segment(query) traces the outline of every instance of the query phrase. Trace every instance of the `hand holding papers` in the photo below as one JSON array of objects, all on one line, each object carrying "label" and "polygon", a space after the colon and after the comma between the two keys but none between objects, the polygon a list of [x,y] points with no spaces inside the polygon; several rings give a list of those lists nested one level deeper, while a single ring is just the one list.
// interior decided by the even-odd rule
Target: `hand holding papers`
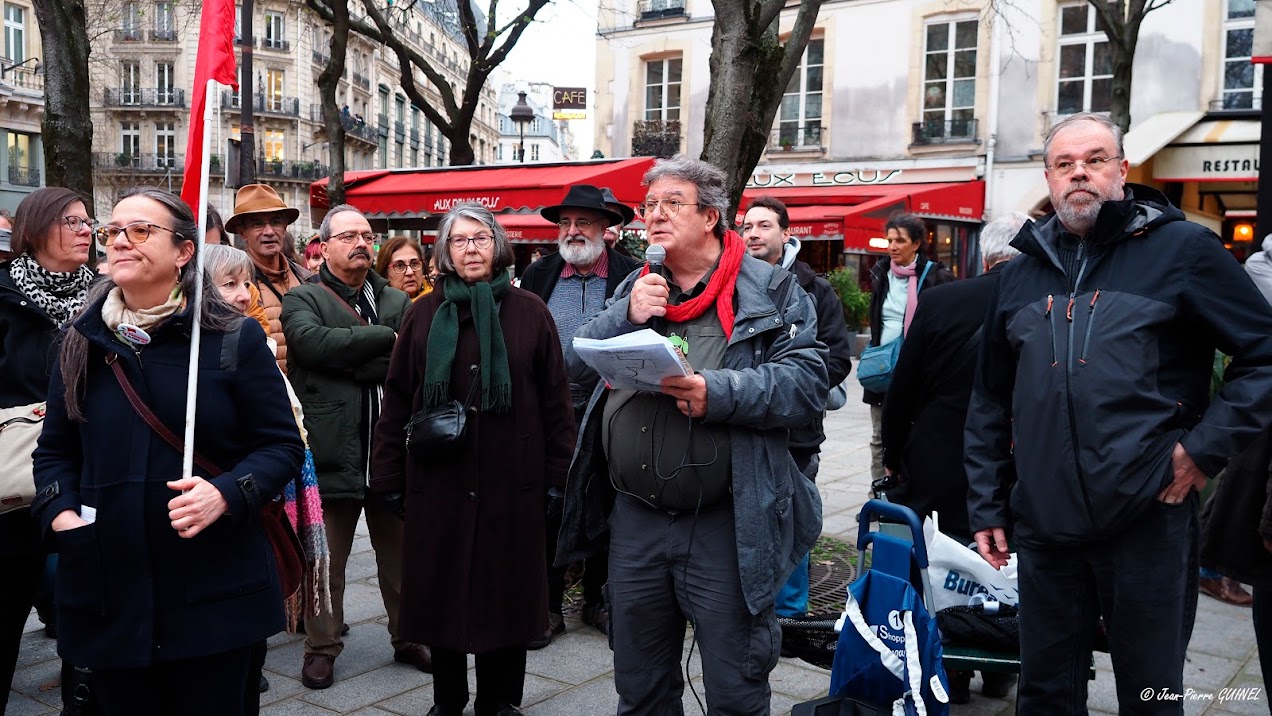
[{"label": "hand holding papers", "polygon": [[573,341],[574,349],[580,358],[599,373],[612,389],[659,392],[662,379],[668,377],[692,375],[692,369],[683,357],[666,338],[651,330],[646,329],[602,340],[575,337]]}]

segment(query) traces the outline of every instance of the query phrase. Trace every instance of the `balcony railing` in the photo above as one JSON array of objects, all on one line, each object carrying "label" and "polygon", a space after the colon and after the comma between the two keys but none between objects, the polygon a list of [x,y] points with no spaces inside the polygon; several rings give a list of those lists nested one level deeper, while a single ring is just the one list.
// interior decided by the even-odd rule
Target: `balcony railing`
[{"label": "balcony railing", "polygon": [[103,104],[107,107],[152,108],[160,107],[181,108],[186,107],[184,89],[168,88],[106,88],[104,95]]},{"label": "balcony railing", "polygon": [[1257,111],[1261,110],[1261,97],[1255,97],[1252,92],[1234,92],[1226,94],[1222,99],[1214,100],[1209,103],[1209,111],[1214,112],[1226,112]]},{"label": "balcony railing", "polygon": [[420,139],[420,131],[418,127],[412,127],[409,131],[409,136],[412,147],[418,147]]},{"label": "balcony railing", "polygon": [[[300,100],[295,97],[283,97],[267,96],[257,92],[253,97],[253,112],[258,113],[283,115],[294,117],[300,117]],[[235,110],[242,108],[241,93],[229,90],[222,93],[222,106],[228,109]]]},{"label": "balcony railing", "polygon": [[271,38],[261,38],[258,45],[260,49],[262,49],[286,52],[290,52],[290,44],[288,40]]},{"label": "balcony railing", "polygon": [[121,28],[114,30],[113,34],[115,42],[142,42],[145,38],[142,30],[135,28]]},{"label": "balcony railing", "polygon": [[93,154],[93,165],[95,169],[118,172],[153,173],[161,174],[182,169],[184,165],[184,156],[151,153],[133,154],[125,152],[115,153],[98,152]]},{"label": "balcony railing", "polygon": [[778,128],[770,132],[769,151],[804,150],[814,149],[821,150],[823,146],[823,126],[819,124],[798,125],[794,124],[780,124]]},{"label": "balcony railing", "polygon": [[36,73],[33,69],[26,67],[16,67],[7,71],[0,81],[10,86],[40,93],[42,98],[44,86],[44,73]]},{"label": "balcony railing", "polygon": [[640,20],[653,20],[686,16],[685,0],[642,0],[639,4],[640,14]]},{"label": "balcony railing", "polygon": [[405,142],[405,124],[401,121],[394,121],[394,131],[396,142]]},{"label": "balcony railing", "polygon": [[325,66],[330,61],[330,55],[324,53],[318,50],[312,50],[312,57],[313,61],[316,65]]},{"label": "balcony railing", "polygon": [[322,179],[328,175],[328,168],[324,165],[310,161],[267,161],[262,157],[257,158],[257,176],[285,179],[315,180]]},{"label": "balcony railing", "polygon": [[152,42],[178,42],[178,35],[175,29],[156,29],[149,32],[149,37]]},{"label": "balcony railing", "polygon": [[10,184],[24,186],[28,186],[35,187],[40,185],[40,173],[38,168],[15,164],[10,164],[8,168],[8,180]]},{"label": "balcony railing", "polygon": [[924,145],[977,142],[977,119],[957,119],[955,120],[932,120],[914,123],[912,127],[913,136],[912,145]]},{"label": "balcony railing", "polygon": [[366,90],[370,90],[370,82],[367,76],[359,72],[354,71],[353,74],[354,83]]},{"label": "balcony railing", "polygon": [[644,120],[635,122],[633,126],[632,156],[649,156],[663,158],[669,158],[680,152],[681,126],[679,120]]},{"label": "balcony railing", "polygon": [[[377,130],[355,115],[342,112],[340,120],[347,135],[374,144],[378,143]],[[321,104],[311,104],[310,119],[314,122],[324,123],[325,120]]]},{"label": "balcony railing", "polygon": [[379,134],[387,137],[389,129],[389,124],[388,115],[382,114],[377,116],[377,122]]}]

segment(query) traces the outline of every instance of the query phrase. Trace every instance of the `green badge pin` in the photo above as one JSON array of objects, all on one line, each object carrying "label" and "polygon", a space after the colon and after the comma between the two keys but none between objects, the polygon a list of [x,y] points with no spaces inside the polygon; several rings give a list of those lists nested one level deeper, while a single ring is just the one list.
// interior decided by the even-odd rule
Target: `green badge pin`
[{"label": "green badge pin", "polygon": [[673,334],[667,338],[671,344],[680,351],[683,356],[688,357],[689,353],[689,346],[687,340],[679,336]]}]

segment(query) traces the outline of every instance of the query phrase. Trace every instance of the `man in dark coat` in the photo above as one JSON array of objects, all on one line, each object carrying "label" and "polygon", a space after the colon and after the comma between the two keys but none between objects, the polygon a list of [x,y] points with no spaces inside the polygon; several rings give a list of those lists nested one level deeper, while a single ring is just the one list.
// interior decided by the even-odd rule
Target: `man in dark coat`
[{"label": "man in dark coat", "polygon": [[[639,262],[624,256],[605,245],[603,235],[607,227],[623,222],[624,217],[607,206],[601,189],[588,185],[573,185],[559,205],[546,207],[540,212],[543,217],[559,225],[558,252],[532,264],[522,276],[521,288],[534,293],[544,300],[553,316],[563,350],[579,327],[602,309],[620,282],[640,266]],[[546,647],[554,636],[564,631],[562,608],[566,567],[553,567],[560,524],[559,510],[553,510],[548,519],[547,562],[549,569],[549,627],[543,637],[530,643],[531,650]],[[608,615],[602,590],[608,576],[608,552],[600,550],[586,560],[583,578],[584,602],[583,621],[604,632],[608,632]],[[595,383],[584,385],[572,383],[570,387],[576,420],[581,417]]]},{"label": "man in dark coat", "polygon": [[[817,315],[817,340],[827,346],[828,386],[833,388],[846,379],[851,369],[851,345],[841,302],[828,281],[816,275],[808,264],[797,259],[800,243],[791,236],[789,215],[784,204],[773,197],[761,196],[752,202],[744,215],[742,237],[751,256],[791,271],[801,287],[812,297]],[[807,424],[791,430],[790,451],[802,473],[811,480],[815,480],[819,467],[820,446],[825,440],[823,421],[825,412],[818,412]],[[806,555],[777,596],[776,613],[781,617],[796,617],[806,614],[809,593],[808,560]]]},{"label": "man in dark coat", "polygon": [[334,661],[343,649],[342,631],[345,569],[360,514],[365,507],[372,544],[376,552],[380,590],[385,603],[396,660],[428,672],[432,664],[426,648],[400,639],[398,630],[403,534],[400,518],[381,500],[365,500],[372,430],[379,413],[383,383],[402,318],[411,299],[371,270],[374,235],[359,210],[347,204],[331,208],[320,227],[324,260],[320,273],[321,283],[300,285],[283,296],[282,325],[291,349],[287,354],[290,378],[303,407],[321,494],[331,555],[330,576],[332,611],[306,620],[305,655],[301,681],[307,688],[328,688],[334,681]]},{"label": "man in dark coat", "polygon": [[[1119,127],[1103,115],[1082,112],[1054,125],[1044,145],[1046,176],[1056,214],[1027,224],[1012,243],[1023,253],[1004,268],[987,318],[965,433],[970,525],[983,558],[998,568],[1006,563],[1010,528],[1019,557],[1021,675],[1017,706],[1019,713],[1086,713],[1087,673],[1096,620],[1103,615],[1113,658],[1119,704],[1122,712],[1183,714],[1183,665],[1197,605],[1197,492],[1272,421],[1272,309],[1213,232],[1190,222],[1155,189],[1125,183],[1128,170]],[[1208,393],[1215,349],[1233,356],[1226,383],[1211,402]]]}]

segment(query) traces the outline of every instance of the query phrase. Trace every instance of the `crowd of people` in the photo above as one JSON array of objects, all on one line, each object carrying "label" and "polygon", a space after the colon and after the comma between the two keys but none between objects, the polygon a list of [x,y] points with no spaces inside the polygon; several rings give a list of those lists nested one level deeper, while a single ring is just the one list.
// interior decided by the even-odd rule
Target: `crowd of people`
[{"label": "crowd of people", "polygon": [[[583,622],[609,636],[619,715],[682,714],[684,639],[691,624],[711,714],[767,714],[782,637],[778,619],[807,611],[809,554],[822,528],[817,478],[827,402],[849,377],[852,337],[832,286],[799,259],[786,206],[769,196],[751,202],[734,232],[725,173],[683,155],[654,163],[634,210],[603,187],[576,185],[540,214],[559,227],[557,246],[513,280],[514,248],[494,214],[476,203],[458,203],[441,220],[432,252],[406,236],[382,243],[357,206],[334,205],[303,249],[288,230],[300,214],[266,184],[240,187],[228,221],[211,208],[206,227],[178,197],[152,188],[129,191],[98,227],[83,197],[63,188],[41,188],[24,199],[1,236],[12,256],[0,265],[0,406],[45,403],[43,430],[32,458],[36,495],[30,508],[0,512],[0,553],[10,578],[0,593],[0,674],[9,679],[49,550],[58,554],[53,587],[58,650],[84,714],[257,714],[267,638],[283,630],[305,632],[300,680],[308,689],[328,689],[340,675],[346,571],[358,521],[366,517],[394,660],[434,675],[432,716],[460,716],[470,702],[467,655],[476,655],[476,716],[521,714],[528,650],[546,648],[562,631],[566,569],[582,570]],[[887,221],[888,256],[871,270],[870,345],[899,347],[888,388],[869,391],[874,487],[921,514],[940,513],[942,528],[1000,567],[1011,549],[1020,554],[1021,713],[1084,713],[1092,638],[1102,617],[1125,712],[1183,713],[1179,699],[1143,700],[1140,693],[1179,693],[1200,578],[1252,580],[1258,637],[1272,626],[1261,575],[1272,573],[1270,511],[1243,511],[1238,537],[1211,538],[1200,573],[1199,490],[1226,468],[1209,525],[1232,526],[1235,506],[1263,503],[1272,442],[1272,307],[1219,242],[1150,188],[1128,184],[1120,130],[1100,115],[1078,114],[1053,126],[1044,151],[1054,214],[1033,220],[1015,213],[992,220],[979,237],[984,274],[961,282],[930,255],[928,228],[912,214]],[[646,328],[667,336],[694,370],[649,392],[611,388],[573,349],[572,337],[611,338]],[[183,425],[194,322],[199,328],[194,476],[182,479]],[[637,213],[666,258],[654,266],[626,255],[615,240]],[[284,522],[303,551],[303,576],[292,584],[273,545]],[[966,702],[970,674],[951,673],[951,701]],[[985,694],[1005,696],[1011,680],[986,677]],[[1210,392],[1216,349],[1223,353],[1220,385]],[[89,268],[95,243],[106,251],[103,267]],[[207,280],[194,290],[200,250]]]}]

